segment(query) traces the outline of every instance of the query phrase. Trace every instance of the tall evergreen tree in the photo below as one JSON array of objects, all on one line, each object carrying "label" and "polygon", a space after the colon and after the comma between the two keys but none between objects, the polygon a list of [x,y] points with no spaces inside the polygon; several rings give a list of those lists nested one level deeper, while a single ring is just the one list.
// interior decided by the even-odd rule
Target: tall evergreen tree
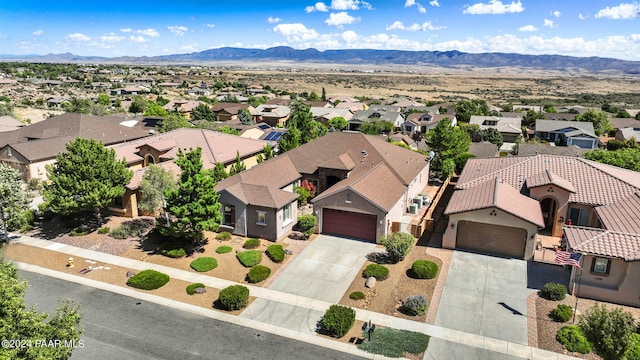
[{"label": "tall evergreen tree", "polygon": [[24,212],[29,208],[30,193],[23,190],[25,182],[21,180],[19,171],[10,167],[4,163],[0,163],[0,222],[3,231],[0,235],[0,243],[4,234],[4,240],[8,239],[8,235],[7,230],[12,230],[21,226],[24,221]]},{"label": "tall evergreen tree", "polygon": [[238,150],[237,153],[236,161],[231,167],[229,173],[230,176],[241,172],[245,170],[246,170],[246,166],[242,160],[239,154]]},{"label": "tall evergreen tree", "polygon": [[216,183],[223,179],[227,178],[229,175],[226,171],[224,164],[218,161],[212,171],[212,175]]},{"label": "tall evergreen tree", "polygon": [[445,118],[438,123],[435,129],[429,131],[426,136],[426,142],[430,149],[435,152],[435,156],[431,163],[432,169],[446,177],[451,176],[455,170],[455,159],[460,156],[468,152],[471,142],[468,134],[463,130],[458,127],[453,127],[450,118]]},{"label": "tall evergreen tree", "polygon": [[319,122],[315,121],[308,105],[307,105],[301,100],[297,100],[290,103],[291,113],[286,125],[288,131],[282,136],[279,147],[281,152],[287,151],[304,144],[316,138],[323,136],[327,133],[327,128]]}]

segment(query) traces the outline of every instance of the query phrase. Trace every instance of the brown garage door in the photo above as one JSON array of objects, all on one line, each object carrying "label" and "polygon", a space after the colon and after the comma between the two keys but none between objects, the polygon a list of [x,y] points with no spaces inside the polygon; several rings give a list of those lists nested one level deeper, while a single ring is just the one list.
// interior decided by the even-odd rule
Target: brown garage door
[{"label": "brown garage door", "polygon": [[323,221],[322,228],[323,233],[368,240],[374,242],[376,241],[376,228],[377,220],[375,215],[366,214],[330,209],[324,208],[322,220]]},{"label": "brown garage door", "polygon": [[460,248],[518,258],[523,258],[526,244],[527,233],[525,229],[482,223],[467,221],[459,221],[458,225],[456,247]]}]

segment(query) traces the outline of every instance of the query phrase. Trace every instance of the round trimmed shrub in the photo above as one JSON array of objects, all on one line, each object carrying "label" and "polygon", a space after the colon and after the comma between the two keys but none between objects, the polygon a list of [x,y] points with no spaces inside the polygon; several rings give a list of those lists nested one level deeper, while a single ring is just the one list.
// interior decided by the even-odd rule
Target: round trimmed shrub
[{"label": "round trimmed shrub", "polygon": [[285,253],[283,248],[282,245],[278,244],[272,244],[267,247],[266,252],[270,259],[275,262],[278,263],[283,261],[285,257]]},{"label": "round trimmed shrub", "polygon": [[181,258],[186,256],[186,250],[183,248],[176,248],[174,249],[165,249],[161,250],[162,255],[173,258]]},{"label": "round trimmed shrub", "polygon": [[316,226],[317,222],[317,218],[311,214],[303,215],[297,217],[297,221],[296,228],[300,231],[304,233],[307,238],[311,236],[315,231]]},{"label": "round trimmed shrub", "polygon": [[243,245],[243,248],[248,249],[254,249],[259,247],[260,245],[261,244],[259,239],[257,238],[251,238],[247,240],[246,240]]},{"label": "round trimmed shrub", "polygon": [[194,260],[190,263],[190,267],[196,271],[201,272],[206,272],[215,269],[218,265],[217,261],[215,258],[209,257],[201,257]]},{"label": "round trimmed shrub", "polygon": [[414,295],[408,297],[405,301],[401,309],[405,313],[408,315],[415,316],[422,315],[425,313],[428,306],[428,300],[424,296],[420,295]]},{"label": "round trimmed shrub", "polygon": [[236,254],[236,256],[243,266],[248,267],[252,267],[260,263],[262,255],[260,251],[256,250],[247,250],[249,251],[240,252]]},{"label": "round trimmed shrub", "polygon": [[233,251],[233,248],[230,246],[218,246],[220,247],[216,248],[215,252],[219,254],[229,253],[229,252]]},{"label": "round trimmed shrub", "polygon": [[591,352],[591,345],[583,334],[581,330],[578,326],[570,325],[572,326],[564,326],[558,330],[556,336],[556,340],[560,342],[568,351],[573,352],[578,352],[582,354],[586,354]]},{"label": "round trimmed shrub", "polygon": [[352,292],[349,296],[350,299],[355,300],[360,300],[365,298],[365,294],[364,293],[360,291],[355,291],[357,292]]},{"label": "round trimmed shrub", "polygon": [[127,285],[138,289],[149,290],[154,290],[159,288],[163,286],[169,282],[170,278],[168,275],[154,270],[148,269],[150,270],[144,270],[133,276],[128,279],[126,283]]},{"label": "round trimmed shrub", "polygon": [[559,304],[556,308],[551,311],[551,316],[555,321],[560,322],[567,322],[573,315],[573,310],[569,305],[563,304]]},{"label": "round trimmed shrub", "polygon": [[226,232],[221,232],[217,234],[215,238],[216,240],[227,241],[231,239],[232,235],[230,232],[228,232],[224,231]]},{"label": "round trimmed shrub", "polygon": [[249,294],[249,290],[247,287],[240,285],[232,285],[220,291],[218,300],[221,306],[225,309],[231,311],[238,310],[244,308],[248,304]]},{"label": "round trimmed shrub", "polygon": [[438,273],[439,269],[438,265],[434,262],[427,260],[416,260],[412,265],[412,271],[416,278],[421,279],[432,279],[436,277]]},{"label": "round trimmed shrub", "polygon": [[340,338],[347,334],[350,329],[355,323],[356,314],[352,308],[339,305],[331,305],[324,315],[321,321],[321,329],[328,335],[338,338]]},{"label": "round trimmed shrub", "polygon": [[265,266],[261,265],[256,265],[251,268],[248,273],[247,277],[249,282],[252,283],[258,283],[264,280],[270,275],[271,271],[271,269]]},{"label": "round trimmed shrub", "polygon": [[205,285],[201,283],[194,283],[187,286],[186,291],[189,295],[194,295],[197,288],[205,288]]},{"label": "round trimmed shrub", "polygon": [[562,300],[566,297],[568,291],[565,285],[557,283],[546,283],[543,287],[541,291],[541,296],[549,300],[557,301]]},{"label": "round trimmed shrub", "polygon": [[389,273],[389,269],[386,267],[382,265],[377,264],[373,263],[375,264],[370,264],[364,269],[363,274],[364,278],[374,277],[378,280],[384,280],[388,277]]}]

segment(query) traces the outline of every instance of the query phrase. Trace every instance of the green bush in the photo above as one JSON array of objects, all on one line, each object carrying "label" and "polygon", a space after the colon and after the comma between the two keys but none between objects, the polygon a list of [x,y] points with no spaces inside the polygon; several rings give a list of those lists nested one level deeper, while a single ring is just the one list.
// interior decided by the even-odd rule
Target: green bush
[{"label": "green bush", "polygon": [[162,249],[161,252],[162,255],[172,258],[181,258],[186,256],[186,250],[183,248],[171,248],[169,249]]},{"label": "green bush", "polygon": [[152,290],[157,289],[163,286],[170,281],[170,277],[163,273],[153,270],[144,270],[129,278],[126,283],[129,286],[140,289],[148,290]]},{"label": "green bush", "polygon": [[296,228],[300,231],[304,233],[308,238],[315,232],[315,228],[317,223],[317,218],[311,214],[304,215],[298,216]]},{"label": "green bush", "polygon": [[257,238],[253,238],[246,240],[244,244],[243,243],[243,248],[248,249],[254,249],[259,247],[260,245],[261,244],[259,239]]},{"label": "green bush", "polygon": [[371,341],[364,341],[357,345],[358,349],[372,353],[394,358],[402,357],[406,353],[417,355],[425,352],[429,344],[430,337],[422,333],[405,330],[399,330],[391,328],[377,328],[371,335]]},{"label": "green bush", "polygon": [[272,244],[267,247],[266,252],[270,259],[275,262],[278,263],[283,261],[285,257],[285,253],[283,248],[282,245],[278,244]]},{"label": "green bush", "polygon": [[573,310],[570,305],[563,304],[559,304],[556,308],[551,311],[551,316],[555,321],[560,322],[566,322],[573,317]]},{"label": "green bush", "polygon": [[108,227],[103,227],[98,230],[98,234],[108,234],[110,232],[110,228]]},{"label": "green bush", "polygon": [[378,280],[384,280],[388,278],[389,273],[389,269],[383,265],[375,264],[376,263],[367,265],[363,272],[363,275],[365,278],[374,277]]},{"label": "green bush", "polygon": [[338,338],[343,337],[355,323],[355,311],[351,308],[339,305],[331,305],[324,315],[321,321],[321,329],[328,335]]},{"label": "green bush", "polygon": [[360,291],[355,291],[357,292],[352,292],[349,296],[350,299],[355,300],[360,300],[365,298],[365,294],[364,293]]},{"label": "green bush", "polygon": [[606,305],[599,305],[597,302],[592,308],[588,310],[580,318],[579,325],[585,337],[591,344],[595,353],[605,360],[621,359],[630,346],[632,339],[632,335],[637,329],[632,315],[624,310],[620,307],[616,307],[611,310],[607,309]]},{"label": "green bush", "polygon": [[231,246],[219,246],[215,251],[216,253],[221,254],[228,253],[234,250],[233,249]]},{"label": "green bush", "polygon": [[557,283],[546,283],[543,287],[541,291],[541,296],[547,299],[556,301],[563,300],[566,296],[568,291],[565,285]]},{"label": "green bush", "polygon": [[69,232],[69,235],[74,237],[77,236],[83,236],[88,234],[88,231],[85,229],[81,227],[76,227]]},{"label": "green bush", "polygon": [[591,345],[583,334],[581,330],[578,326],[570,325],[572,326],[565,326],[558,330],[556,336],[556,340],[560,342],[568,351],[573,352],[578,352],[582,354],[586,354],[591,352]]},{"label": "green bush", "polygon": [[627,350],[625,354],[625,359],[628,360],[640,360],[640,334],[636,333],[632,333],[631,341]]},{"label": "green bush", "polygon": [[190,267],[196,271],[201,272],[206,272],[215,269],[218,265],[217,261],[215,258],[209,257],[201,257],[194,260],[190,263]]},{"label": "green bush", "polygon": [[380,239],[380,243],[385,246],[388,259],[392,263],[397,263],[405,258],[412,248],[415,242],[415,238],[410,234],[401,232],[398,232],[385,236]]},{"label": "green bush", "polygon": [[247,250],[249,251],[240,252],[236,254],[236,256],[243,266],[248,267],[252,267],[260,263],[262,256],[260,251],[256,250]]},{"label": "green bush", "polygon": [[428,306],[428,301],[424,296],[420,295],[414,295],[407,298],[402,306],[401,310],[408,315],[415,316],[422,315],[425,313]]},{"label": "green bush", "polygon": [[130,221],[124,222],[109,232],[109,236],[118,239],[125,239],[133,237],[141,237],[154,223],[140,219]]},{"label": "green bush", "polygon": [[412,271],[416,278],[421,279],[432,279],[436,277],[438,273],[439,269],[438,265],[432,261],[426,260],[416,260],[412,265]]},{"label": "green bush", "polygon": [[256,265],[251,268],[248,273],[247,277],[249,282],[252,283],[258,283],[264,280],[270,275],[271,271],[271,269],[265,266],[261,265]]},{"label": "green bush", "polygon": [[189,295],[194,295],[197,288],[205,288],[205,285],[201,283],[194,283],[187,286],[186,291]]},{"label": "green bush", "polygon": [[244,308],[248,304],[249,294],[249,290],[247,287],[240,285],[232,285],[220,291],[218,301],[223,308],[230,311],[238,310]]},{"label": "green bush", "polygon": [[227,232],[221,232],[217,234],[215,238],[216,240],[227,241],[231,239],[232,235],[231,233]]}]

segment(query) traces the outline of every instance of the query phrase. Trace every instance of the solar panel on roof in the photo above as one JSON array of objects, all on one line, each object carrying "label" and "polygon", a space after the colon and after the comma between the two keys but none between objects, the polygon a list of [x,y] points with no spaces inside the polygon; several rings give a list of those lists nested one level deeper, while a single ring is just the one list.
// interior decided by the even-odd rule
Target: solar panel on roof
[{"label": "solar panel on roof", "polygon": [[283,132],[276,132],[275,134],[274,132],[273,140],[275,141],[279,141],[282,136],[285,133]]},{"label": "solar panel on roof", "polygon": [[263,130],[269,129],[271,127],[267,124],[261,124],[257,126],[259,127],[259,128]]}]

